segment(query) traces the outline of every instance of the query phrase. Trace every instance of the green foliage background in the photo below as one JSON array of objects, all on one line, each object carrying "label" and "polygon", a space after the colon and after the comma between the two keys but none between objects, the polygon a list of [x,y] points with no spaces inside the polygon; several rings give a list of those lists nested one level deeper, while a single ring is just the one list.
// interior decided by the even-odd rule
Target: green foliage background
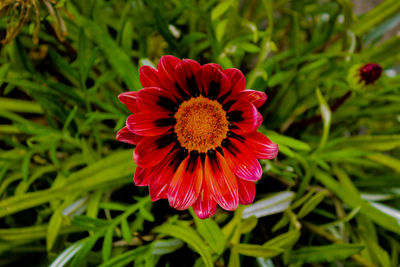
[{"label": "green foliage background", "polygon": [[[400,245],[400,76],[395,75],[400,69],[400,36],[387,36],[386,32],[400,23],[400,0],[386,0],[361,16],[354,16],[350,0],[282,0],[276,1],[194,0],[146,1],[142,0],[86,1],[70,0],[57,3],[69,34],[64,41],[57,40],[51,18],[39,0],[41,25],[38,46],[32,42],[33,20],[27,23],[14,42],[0,47],[0,265],[21,266],[254,266],[398,266]],[[246,74],[248,88],[265,91],[270,98],[261,110],[265,120],[261,130],[281,146],[277,160],[262,161],[264,174],[257,186],[257,206],[241,207],[233,213],[219,210],[212,219],[200,220],[190,211],[175,211],[164,201],[150,202],[146,188],[134,187],[132,179],[135,166],[132,160],[133,147],[115,141],[116,131],[122,127],[129,112],[117,99],[119,92],[141,89],[137,69],[142,65],[155,65],[160,57],[166,54],[195,59],[202,63],[217,62],[225,68],[236,67]],[[348,76],[355,65],[377,61],[385,70],[378,82],[364,90],[353,92],[338,108],[331,108],[356,85]],[[6,17],[0,19],[1,32],[6,28]]]}]

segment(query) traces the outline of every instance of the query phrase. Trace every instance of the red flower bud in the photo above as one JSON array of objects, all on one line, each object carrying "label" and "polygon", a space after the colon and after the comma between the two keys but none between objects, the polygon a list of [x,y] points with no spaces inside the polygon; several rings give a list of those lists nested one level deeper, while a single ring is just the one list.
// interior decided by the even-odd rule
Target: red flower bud
[{"label": "red flower bud", "polygon": [[365,85],[373,84],[376,80],[378,80],[382,73],[382,68],[379,64],[375,63],[368,63],[364,65],[359,69],[359,78],[360,78],[359,82],[364,82]]}]

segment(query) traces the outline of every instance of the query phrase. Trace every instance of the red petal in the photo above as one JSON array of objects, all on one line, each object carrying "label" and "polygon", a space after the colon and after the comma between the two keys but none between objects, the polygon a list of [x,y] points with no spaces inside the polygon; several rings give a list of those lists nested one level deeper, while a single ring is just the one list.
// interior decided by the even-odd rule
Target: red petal
[{"label": "red petal", "polygon": [[245,90],[246,82],[245,78],[242,72],[239,70],[235,68],[230,68],[232,69],[227,69],[223,71],[228,77],[230,79],[231,83],[231,93],[234,94],[239,92]]},{"label": "red petal", "polygon": [[262,175],[262,169],[260,164],[254,154],[249,151],[241,142],[233,138],[229,138],[223,147],[223,151],[226,159],[230,168],[233,170],[234,174],[240,178],[250,181],[256,181],[260,179]]},{"label": "red petal", "polygon": [[171,95],[166,90],[156,87],[147,87],[139,91],[137,95],[137,105],[140,110],[154,111],[167,112],[174,112],[178,108],[178,104],[173,100],[171,99]]},{"label": "red petal", "polygon": [[179,150],[176,150],[169,153],[165,159],[153,168],[152,177],[149,184],[149,193],[153,202],[159,199],[164,199],[168,198],[168,191],[170,182],[176,171],[179,165],[185,157],[181,154]]},{"label": "red petal", "polygon": [[267,95],[263,92],[254,90],[246,90],[241,93],[241,97],[243,97],[249,101],[251,103],[257,108],[261,107],[267,99]]},{"label": "red petal", "polygon": [[162,87],[162,86],[159,79],[158,72],[157,70],[149,66],[141,66],[139,70],[139,77],[140,81],[144,88],[145,87]]},{"label": "red petal", "polygon": [[147,111],[145,112],[141,112],[130,115],[127,119],[126,124],[129,130],[134,133],[144,136],[155,136],[160,135],[168,131],[175,123],[175,119],[169,116],[169,113],[165,112],[153,112]]},{"label": "red petal", "polygon": [[136,185],[137,186],[148,186],[149,182],[152,177],[150,174],[151,172],[151,168],[142,168],[138,166],[137,165],[134,175],[134,182]]},{"label": "red petal", "polygon": [[125,127],[124,127],[118,131],[116,138],[119,141],[134,145],[135,145],[144,137],[139,135],[138,135],[129,131],[129,130],[126,125]]},{"label": "red petal", "polygon": [[168,188],[168,184],[171,178],[171,176],[163,175],[159,175],[150,181],[149,188],[149,194],[152,201],[156,201],[160,199],[167,199]]},{"label": "red petal", "polygon": [[257,122],[255,128],[256,129],[257,129],[262,125],[263,119],[262,115],[258,112],[257,113]]},{"label": "red petal", "polygon": [[278,153],[279,148],[277,144],[273,143],[271,140],[261,133],[255,131],[245,136],[245,140],[244,142],[247,147],[254,153],[257,158],[262,159],[272,159],[276,157]]},{"label": "red petal", "polygon": [[199,195],[202,183],[203,177],[203,167],[199,156],[198,155],[195,157],[189,154],[185,159],[180,165],[174,175],[170,182],[169,187],[168,194],[168,198],[170,206],[180,210],[186,209],[193,205]]},{"label": "red petal", "polygon": [[134,152],[134,162],[141,167],[146,168],[154,166],[164,159],[166,155],[170,152],[173,147],[175,142],[171,136],[166,135],[162,136],[150,137],[145,137],[138,143],[136,148]]},{"label": "red petal", "polygon": [[170,90],[172,91],[176,91],[175,86],[175,70],[176,66],[181,60],[175,57],[170,55],[162,56],[158,64],[158,73],[160,81],[164,89]]},{"label": "red petal", "polygon": [[200,91],[197,85],[195,77],[201,66],[198,62],[190,59],[185,59],[178,63],[175,70],[175,76],[177,81],[179,85],[185,92],[191,96],[196,96],[200,95]]},{"label": "red petal", "polygon": [[196,78],[199,87],[205,95],[213,99],[215,99],[220,96],[225,95],[230,89],[231,83],[227,75],[226,75],[217,67],[213,64],[206,64],[201,67]]},{"label": "red petal", "polygon": [[237,208],[238,202],[238,188],[237,181],[236,177],[228,166],[223,156],[218,152],[214,155],[207,155],[205,160],[204,175],[204,180],[207,185],[211,190],[213,197],[221,207],[227,210],[233,210]]},{"label": "red petal", "polygon": [[[259,117],[257,109],[247,100],[241,99],[233,104],[229,110],[227,115],[230,117],[230,121],[234,123],[242,132],[248,133],[253,131],[257,129],[259,125]],[[241,132],[234,129],[232,130],[235,132]]]},{"label": "red petal", "polygon": [[196,201],[194,202],[193,207],[194,211],[200,219],[203,219],[211,217],[215,213],[217,204],[215,200],[214,200],[210,191],[210,190],[205,183],[203,181],[200,193]]},{"label": "red petal", "polygon": [[135,113],[139,112],[139,110],[137,106],[137,98],[136,100],[137,94],[139,92],[133,91],[129,91],[131,92],[127,92],[121,93],[118,97],[120,102],[126,105],[129,110],[133,113]]},{"label": "red petal", "polygon": [[254,201],[255,195],[256,189],[255,191],[255,186],[254,182],[243,180],[239,178],[240,179],[237,179],[239,190],[239,203],[243,205],[247,205],[252,203]]},{"label": "red petal", "polygon": [[219,64],[215,63],[210,63],[207,65],[211,65],[217,68],[222,71],[223,71],[223,69]]}]

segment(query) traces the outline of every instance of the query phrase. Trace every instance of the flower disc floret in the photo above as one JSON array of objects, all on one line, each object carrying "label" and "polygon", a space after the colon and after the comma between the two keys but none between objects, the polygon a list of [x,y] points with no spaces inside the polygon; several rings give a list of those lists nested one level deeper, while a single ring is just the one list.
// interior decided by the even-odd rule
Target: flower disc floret
[{"label": "flower disc floret", "polygon": [[226,138],[229,130],[228,125],[228,121],[226,117],[226,113],[223,109],[222,105],[215,100],[211,100],[202,96],[191,99],[182,103],[174,116],[176,120],[176,124],[174,128],[178,140],[182,147],[186,148],[190,152],[194,150],[203,153],[221,146],[222,141]]}]

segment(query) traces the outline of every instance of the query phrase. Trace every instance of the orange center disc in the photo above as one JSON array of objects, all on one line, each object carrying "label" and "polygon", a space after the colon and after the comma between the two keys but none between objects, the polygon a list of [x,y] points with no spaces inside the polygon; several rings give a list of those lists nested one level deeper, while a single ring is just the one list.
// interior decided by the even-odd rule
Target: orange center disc
[{"label": "orange center disc", "polygon": [[189,152],[195,150],[201,153],[219,147],[221,143],[227,136],[229,130],[228,125],[228,121],[226,117],[226,112],[223,110],[222,105],[215,100],[211,100],[202,96],[191,99],[182,103],[174,116],[176,120],[175,132],[182,147],[186,148]]}]

